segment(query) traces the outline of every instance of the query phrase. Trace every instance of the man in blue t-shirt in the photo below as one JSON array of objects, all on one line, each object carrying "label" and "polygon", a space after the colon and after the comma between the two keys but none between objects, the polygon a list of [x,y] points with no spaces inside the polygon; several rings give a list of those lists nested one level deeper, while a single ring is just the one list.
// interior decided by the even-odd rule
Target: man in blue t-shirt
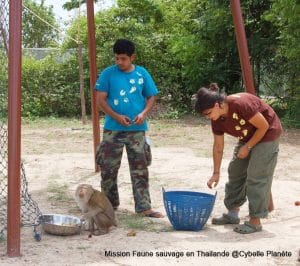
[{"label": "man in blue t-shirt", "polygon": [[97,100],[97,104],[105,114],[105,120],[103,138],[97,150],[96,160],[101,168],[101,188],[107,196],[116,210],[120,203],[119,198],[117,180],[118,171],[120,166],[124,145],[126,149],[129,165],[135,204],[135,211],[145,216],[157,218],[163,217],[162,214],[151,209],[151,203],[149,189],[149,179],[148,166],[150,165],[151,157],[150,148],[146,141],[145,132],[148,128],[146,118],[149,111],[153,108],[158,91],[151,76],[145,68],[133,64],[135,57],[135,47],[133,42],[125,39],[119,39],[114,44],[113,49],[116,64],[103,70],[98,79],[95,86]]}]

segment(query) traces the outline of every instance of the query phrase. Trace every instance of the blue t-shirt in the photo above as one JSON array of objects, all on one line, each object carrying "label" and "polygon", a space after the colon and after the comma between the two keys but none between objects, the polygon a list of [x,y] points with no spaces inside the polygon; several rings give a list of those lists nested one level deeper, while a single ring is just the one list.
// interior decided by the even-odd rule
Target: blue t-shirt
[{"label": "blue t-shirt", "polygon": [[96,82],[95,89],[96,90],[107,93],[107,102],[109,105],[116,113],[127,116],[131,119],[132,123],[131,125],[127,127],[122,125],[108,115],[105,116],[105,120],[104,129],[119,131],[145,131],[149,129],[146,121],[141,125],[136,125],[133,121],[136,116],[143,111],[146,105],[147,97],[157,95],[158,91],[151,76],[145,68],[135,65],[134,71],[128,72],[122,72],[116,64],[103,70]]}]

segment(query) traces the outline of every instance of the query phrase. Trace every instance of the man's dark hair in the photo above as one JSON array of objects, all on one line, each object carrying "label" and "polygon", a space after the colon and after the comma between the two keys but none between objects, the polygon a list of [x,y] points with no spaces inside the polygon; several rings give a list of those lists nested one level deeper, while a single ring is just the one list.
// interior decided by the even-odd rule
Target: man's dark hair
[{"label": "man's dark hair", "polygon": [[115,43],[113,47],[113,50],[114,54],[127,54],[129,56],[133,55],[135,52],[135,46],[133,42],[129,40],[125,39],[118,39]]}]

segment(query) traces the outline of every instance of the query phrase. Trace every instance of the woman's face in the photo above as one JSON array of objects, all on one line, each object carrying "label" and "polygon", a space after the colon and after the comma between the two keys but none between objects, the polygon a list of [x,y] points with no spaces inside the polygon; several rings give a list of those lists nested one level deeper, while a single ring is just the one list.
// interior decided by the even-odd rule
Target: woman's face
[{"label": "woman's face", "polygon": [[202,112],[202,113],[207,119],[215,121],[215,120],[219,119],[220,115],[221,117],[220,107],[219,103],[215,103],[214,107],[212,108],[207,109]]}]

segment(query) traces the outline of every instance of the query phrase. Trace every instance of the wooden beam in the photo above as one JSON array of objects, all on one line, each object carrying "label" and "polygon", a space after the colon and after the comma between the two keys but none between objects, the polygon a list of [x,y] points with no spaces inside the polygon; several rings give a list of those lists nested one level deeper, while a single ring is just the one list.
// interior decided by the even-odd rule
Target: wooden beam
[{"label": "wooden beam", "polygon": [[231,10],[233,18],[237,44],[239,55],[242,72],[243,82],[244,80],[246,91],[250,93],[255,94],[255,89],[253,80],[252,71],[248,49],[247,42],[242,14],[242,13],[239,0],[231,0]]},{"label": "wooden beam", "polygon": [[100,142],[100,136],[99,115],[99,111],[96,102],[96,94],[94,88],[96,81],[97,76],[96,57],[96,45],[95,34],[94,11],[94,0],[86,0],[87,8],[87,13],[88,35],[89,58],[90,75],[90,79],[91,101],[91,109],[92,115],[93,131],[94,149],[94,153],[95,171],[99,173],[100,169],[95,160],[97,146]]}]

